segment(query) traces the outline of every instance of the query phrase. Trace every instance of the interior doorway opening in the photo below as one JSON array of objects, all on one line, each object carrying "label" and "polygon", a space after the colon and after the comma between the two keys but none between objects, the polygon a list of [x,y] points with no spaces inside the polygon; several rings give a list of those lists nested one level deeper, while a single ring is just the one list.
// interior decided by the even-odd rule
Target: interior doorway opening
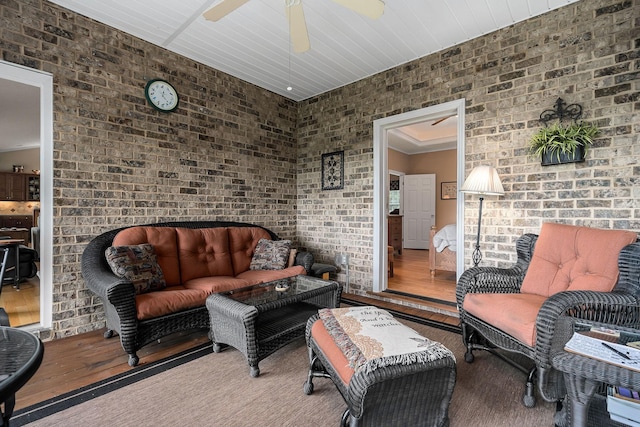
[{"label": "interior doorway opening", "polygon": [[[53,281],[53,113],[53,76],[48,73],[0,60],[0,87],[8,90],[0,90],[0,99],[6,101],[0,104],[13,111],[0,109],[0,116],[9,117],[11,112],[19,111],[21,119],[4,122],[1,131],[6,141],[13,145],[2,148],[4,160],[11,158],[10,152],[29,151],[17,146],[18,141],[35,139],[33,150],[39,148],[39,170],[32,170],[33,182],[29,181],[25,188],[28,192],[25,197],[10,201],[1,201],[0,214],[6,213],[6,217],[13,216],[23,208],[28,210],[27,214],[32,218],[30,225],[31,230],[25,229],[30,235],[23,238],[26,245],[37,251],[37,274],[21,284],[21,290],[13,293],[15,298],[11,303],[17,311],[18,324],[12,321],[11,325],[30,330],[50,329],[52,325]],[[25,311],[39,310],[35,316],[22,316],[21,307],[26,307]],[[19,298],[38,298],[37,302],[30,305]],[[29,129],[21,129],[10,124],[29,123]],[[0,164],[1,171],[8,172],[11,165]],[[27,130],[36,135],[23,138],[22,132]],[[26,93],[36,93],[35,98],[27,97]],[[15,232],[20,231],[22,227],[17,225]],[[14,232],[13,227],[9,227],[9,233]],[[30,192],[37,192],[37,197]],[[19,170],[19,174],[26,172]],[[24,276],[20,273],[19,278]]]},{"label": "interior doorway opening", "polygon": [[[455,215],[456,245],[458,249],[455,255],[456,264],[455,272],[450,275],[449,281],[455,282],[463,271],[464,249],[464,228],[463,224],[464,212],[463,198],[457,196],[457,186],[464,181],[464,157],[465,149],[464,128],[465,124],[464,113],[465,100],[462,99],[374,121],[374,229],[373,292],[382,292],[389,289],[389,264],[390,258],[395,252],[390,254],[388,249],[390,192],[390,170],[396,171],[389,166],[389,155],[390,139],[396,130],[415,124],[428,123],[438,123],[455,116],[457,120],[455,132],[456,168],[454,183],[448,182],[448,186],[453,186],[454,192],[448,192],[449,196],[454,195],[452,202],[455,206]],[[394,275],[400,265],[399,259],[394,259]],[[424,262],[422,269],[429,276],[428,262]],[[402,256],[409,255],[409,251],[403,250]],[[409,257],[404,257],[401,262],[408,261]],[[414,252],[418,259],[425,259]]]}]

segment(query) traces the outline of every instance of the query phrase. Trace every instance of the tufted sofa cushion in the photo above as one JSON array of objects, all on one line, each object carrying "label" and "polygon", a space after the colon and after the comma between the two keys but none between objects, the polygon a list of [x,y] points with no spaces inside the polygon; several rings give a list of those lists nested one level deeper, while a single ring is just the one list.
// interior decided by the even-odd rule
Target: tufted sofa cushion
[{"label": "tufted sofa cushion", "polygon": [[250,269],[250,265],[255,248],[261,238],[271,239],[269,233],[264,229],[257,227],[230,227],[228,230],[229,244],[233,269],[236,276]]},{"label": "tufted sofa cushion", "polygon": [[193,279],[215,276],[234,276],[229,249],[229,242],[227,228],[221,227],[219,228],[205,228],[199,229],[181,228],[177,228],[178,251],[181,268],[181,280],[183,284]]},{"label": "tufted sofa cushion", "polygon": [[540,232],[528,270],[521,287],[521,292],[547,296],[566,290],[589,290],[607,292],[611,291],[617,282],[618,274],[618,256],[623,247],[636,241],[637,233],[625,230],[609,230],[550,223],[544,223]]},{"label": "tufted sofa cushion", "polygon": [[180,267],[177,248],[177,233],[175,228],[165,227],[156,227],[140,226],[125,229],[121,231],[115,236],[112,244],[113,246],[136,245],[147,243],[152,245],[159,265],[163,273],[167,286],[181,285],[180,271]]}]

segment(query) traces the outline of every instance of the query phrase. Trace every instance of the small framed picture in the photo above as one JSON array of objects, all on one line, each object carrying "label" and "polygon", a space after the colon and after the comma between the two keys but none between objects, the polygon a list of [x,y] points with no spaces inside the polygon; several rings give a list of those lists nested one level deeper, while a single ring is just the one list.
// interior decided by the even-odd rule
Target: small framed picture
[{"label": "small framed picture", "polygon": [[442,182],[441,185],[441,200],[449,200],[456,199],[457,197],[457,184],[454,180],[454,182]]},{"label": "small framed picture", "polygon": [[336,151],[338,152],[327,153],[322,155],[322,166],[321,170],[322,190],[327,190],[344,189],[344,151]]}]

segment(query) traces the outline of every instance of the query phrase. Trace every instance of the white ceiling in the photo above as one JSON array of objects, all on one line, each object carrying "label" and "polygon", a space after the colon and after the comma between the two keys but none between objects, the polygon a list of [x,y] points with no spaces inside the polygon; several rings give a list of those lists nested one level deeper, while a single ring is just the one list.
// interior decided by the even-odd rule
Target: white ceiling
[{"label": "white ceiling", "polygon": [[453,149],[457,149],[457,116],[446,116],[422,122],[389,130],[387,135],[389,148],[390,148],[408,155]]},{"label": "white ceiling", "polygon": [[[386,0],[384,14],[379,20],[371,20],[329,0],[302,0],[311,46],[309,51],[297,55],[290,50],[284,0],[251,0],[219,21],[213,22],[203,19],[202,14],[220,0],[159,0],[149,1],[113,0],[49,0],[54,3],[266,89],[297,101],[309,98],[405,63],[577,1],[567,0]],[[38,127],[26,111],[37,111],[37,96],[25,96],[24,91],[10,96],[4,88],[8,82],[0,78],[0,95],[10,102],[0,102],[0,151],[16,150],[16,141],[22,149],[34,146],[34,132]],[[435,126],[430,126],[430,122],[392,131],[389,136],[389,146],[407,154],[455,148],[455,117]],[[444,135],[445,130],[452,128],[454,134]]]},{"label": "white ceiling", "polygon": [[32,86],[0,78],[0,152],[20,150],[38,147],[40,146],[40,97],[39,88]]},{"label": "white ceiling", "polygon": [[[110,0],[51,0],[52,2],[254,84],[297,101],[309,98],[416,59],[577,1],[571,0],[386,0],[384,14],[379,20],[372,20],[329,0],[302,0],[311,46],[310,50],[302,54],[290,53],[288,29],[284,0],[251,0],[219,21],[213,22],[203,19],[202,14],[220,0],[156,0],[152,1]],[[294,89],[288,93],[287,86]]]}]

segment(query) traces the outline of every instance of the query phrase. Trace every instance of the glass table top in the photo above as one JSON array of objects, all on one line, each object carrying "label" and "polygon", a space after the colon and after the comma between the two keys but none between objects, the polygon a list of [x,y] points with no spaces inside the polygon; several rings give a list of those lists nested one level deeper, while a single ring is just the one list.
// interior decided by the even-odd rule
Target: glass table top
[{"label": "glass table top", "polygon": [[219,293],[222,295],[245,304],[254,306],[294,296],[303,294],[307,292],[325,287],[335,283],[336,282],[323,280],[316,278],[303,275],[299,275],[294,277],[283,279],[224,292]]}]

